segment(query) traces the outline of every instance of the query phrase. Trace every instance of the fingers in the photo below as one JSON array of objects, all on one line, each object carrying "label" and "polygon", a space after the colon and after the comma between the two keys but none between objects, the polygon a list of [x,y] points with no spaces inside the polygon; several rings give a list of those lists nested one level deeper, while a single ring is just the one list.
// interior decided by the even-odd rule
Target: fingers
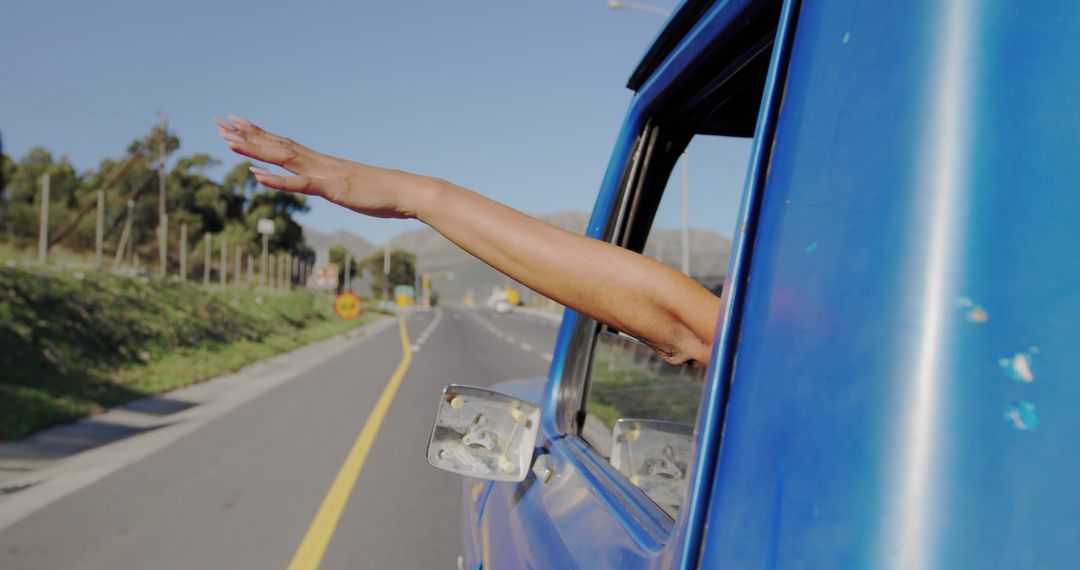
[{"label": "fingers", "polygon": [[218,125],[219,133],[231,150],[248,157],[283,167],[295,173],[299,174],[314,161],[317,153],[289,139],[264,130],[243,118],[229,114],[229,120],[213,117],[214,122]]},{"label": "fingers", "polygon": [[272,174],[264,169],[257,167],[249,167],[249,170],[255,175],[256,181],[265,186],[276,189],[291,192],[313,195],[321,195],[321,189],[315,179],[305,175],[285,176],[280,176]]}]

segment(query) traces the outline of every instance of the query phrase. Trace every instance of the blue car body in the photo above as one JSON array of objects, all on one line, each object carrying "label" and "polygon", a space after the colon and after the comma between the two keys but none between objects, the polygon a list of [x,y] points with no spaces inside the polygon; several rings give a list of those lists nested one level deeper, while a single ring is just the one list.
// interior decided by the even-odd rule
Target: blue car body
[{"label": "blue car body", "polygon": [[580,395],[571,385],[585,317],[566,311],[548,378],[505,385],[503,391],[539,400],[543,406],[538,448],[556,473],[547,483],[531,475],[521,484],[466,480],[465,560],[469,568],[1066,568],[1080,567],[1080,258],[1080,181],[1080,2],[1052,0],[1035,5],[1001,0],[913,0],[908,2],[684,1],[630,82],[636,91],[588,226],[589,236],[605,240],[637,137],[688,73],[699,73],[705,56],[721,52],[736,32],[767,18],[772,29],[768,66],[753,127],[754,141],[715,341],[697,424],[686,505],[671,520],[574,433]]}]

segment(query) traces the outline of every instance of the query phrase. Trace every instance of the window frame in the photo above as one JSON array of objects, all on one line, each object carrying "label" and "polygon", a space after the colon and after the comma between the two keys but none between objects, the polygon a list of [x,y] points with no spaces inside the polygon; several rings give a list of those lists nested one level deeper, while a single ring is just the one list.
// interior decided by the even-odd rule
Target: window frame
[{"label": "window frame", "polygon": [[[757,64],[763,90],[758,94],[754,123],[748,130],[753,133],[765,109],[768,82],[765,77],[771,68],[778,25],[767,29],[757,37],[744,38],[741,51],[724,61],[720,72],[709,72],[710,65],[699,65],[677,86],[665,90],[663,100],[653,101],[622,167],[615,197],[608,206],[604,226],[598,237],[604,241],[640,253],[645,244],[667,181],[673,172],[678,159],[695,134],[728,134],[724,133],[696,133],[694,127],[710,113],[760,78],[753,76],[740,76],[750,65]],[[590,480],[618,498],[620,503],[651,521],[651,530],[665,541],[674,529],[675,520],[617,470],[581,436],[585,419],[596,340],[604,325],[583,315],[578,315],[569,340],[557,394],[555,414],[561,433],[577,450],[577,455],[586,454],[590,460],[579,465],[586,467]],[[700,420],[709,402],[703,393],[696,416]],[[694,447],[700,445],[701,434],[695,430]],[[747,171],[753,171],[755,158],[752,154]],[[747,131],[746,125],[733,125],[733,129]],[[692,492],[693,482],[688,480],[687,497]],[[644,202],[651,190],[655,200]],[[743,191],[743,201],[750,190],[747,186]],[[664,153],[656,152],[662,145]]]}]

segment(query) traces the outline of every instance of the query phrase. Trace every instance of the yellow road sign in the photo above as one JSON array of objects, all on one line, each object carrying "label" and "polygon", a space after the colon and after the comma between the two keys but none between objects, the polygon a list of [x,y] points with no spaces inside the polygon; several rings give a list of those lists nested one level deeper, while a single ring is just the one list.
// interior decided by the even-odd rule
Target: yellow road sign
[{"label": "yellow road sign", "polygon": [[341,318],[347,320],[354,319],[362,313],[362,305],[361,300],[355,293],[347,292],[337,296],[334,305],[334,312]]}]

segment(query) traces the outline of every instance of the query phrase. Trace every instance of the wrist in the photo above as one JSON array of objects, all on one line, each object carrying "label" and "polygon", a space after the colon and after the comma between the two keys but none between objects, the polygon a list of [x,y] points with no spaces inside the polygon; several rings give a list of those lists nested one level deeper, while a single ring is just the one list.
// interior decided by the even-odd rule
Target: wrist
[{"label": "wrist", "polygon": [[436,204],[446,194],[450,184],[444,180],[427,176],[411,175],[412,179],[408,185],[407,198],[404,209],[407,217],[419,220],[430,225],[430,221]]}]

